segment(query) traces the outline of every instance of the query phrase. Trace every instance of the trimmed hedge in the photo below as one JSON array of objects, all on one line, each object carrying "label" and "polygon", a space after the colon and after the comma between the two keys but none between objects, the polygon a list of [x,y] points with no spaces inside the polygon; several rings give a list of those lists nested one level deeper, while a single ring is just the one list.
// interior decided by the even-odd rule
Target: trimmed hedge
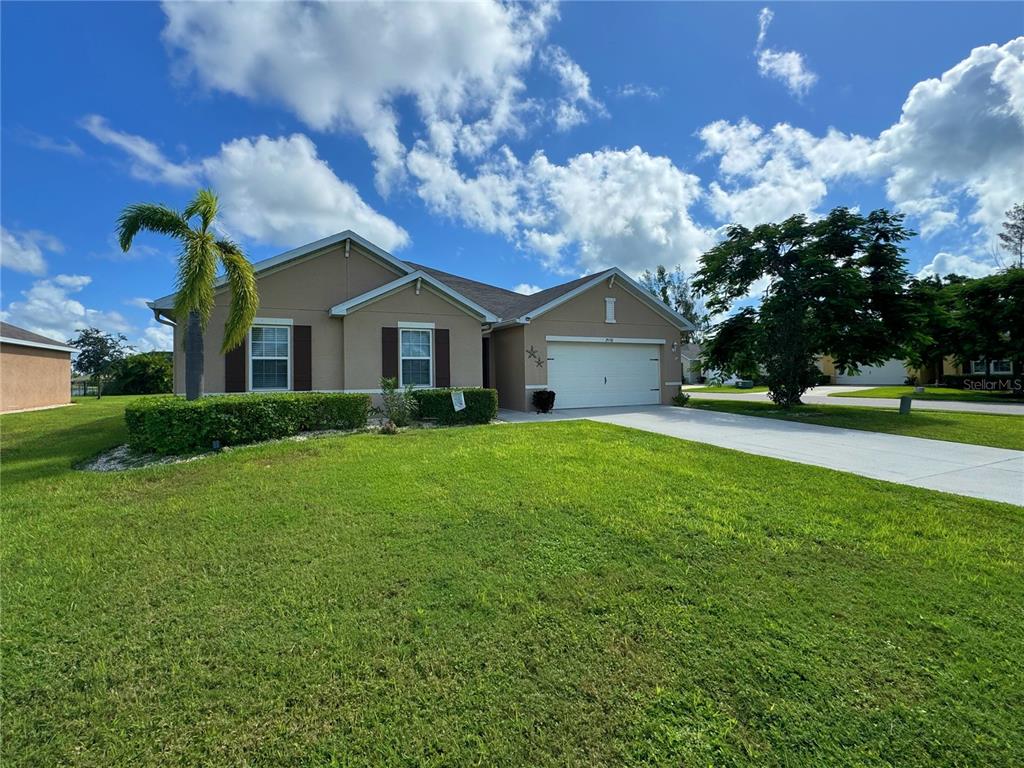
[{"label": "trimmed hedge", "polygon": [[[418,405],[418,418],[435,420],[441,425],[466,424],[487,424],[496,417],[498,405],[497,390],[481,388],[458,388],[454,389],[429,389],[413,390],[412,394]],[[452,391],[460,391],[464,394],[466,409],[456,412],[452,404],[451,395]]]},{"label": "trimmed hedge", "polygon": [[125,412],[129,445],[137,451],[167,455],[185,454],[210,450],[214,441],[219,441],[222,446],[237,445],[290,436],[305,431],[331,429],[358,429],[366,426],[371,398],[365,394],[319,393],[259,393],[206,397],[193,401],[173,396],[146,398],[129,405]]}]

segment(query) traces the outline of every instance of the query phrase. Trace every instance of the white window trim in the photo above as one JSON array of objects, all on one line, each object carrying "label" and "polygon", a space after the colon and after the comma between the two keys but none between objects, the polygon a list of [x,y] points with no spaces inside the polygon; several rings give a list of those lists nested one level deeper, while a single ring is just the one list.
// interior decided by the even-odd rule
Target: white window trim
[{"label": "white window trim", "polygon": [[[265,319],[257,318],[249,329],[247,341],[248,374],[247,379],[247,391],[260,393],[279,392],[287,392],[292,390],[293,372],[292,373],[293,339],[292,326],[294,322],[290,319]],[[283,388],[253,388],[253,361],[252,328],[262,326],[283,326],[288,328],[288,345],[287,386]],[[282,359],[280,358],[258,358],[262,359]]]},{"label": "white window trim", "polygon": [[[399,324],[399,335],[398,344],[399,360],[398,371],[399,377],[398,381],[400,389],[405,387],[402,362],[406,359],[415,360],[427,359],[429,362],[429,382],[425,385],[419,384],[411,386],[417,389],[430,389],[434,387],[435,366],[434,359],[435,343],[433,325],[431,322],[430,327],[410,327]],[[430,340],[430,352],[428,357],[408,357],[403,355],[402,350],[402,335],[405,330],[414,331],[428,331]]]},{"label": "white window trim", "polygon": [[[992,374],[1012,374],[1012,361],[1008,359],[992,360],[989,368]],[[1006,370],[997,370],[997,365],[1002,363],[1006,364]]]},{"label": "white window trim", "polygon": [[607,297],[604,299],[605,305],[605,323],[612,324],[616,324],[615,309],[615,305],[616,299],[613,297]]},{"label": "white window trim", "polygon": [[431,330],[435,328],[435,322],[402,321],[398,321],[397,326],[401,329],[429,329]]},{"label": "white window trim", "polygon": [[294,321],[290,318],[262,318],[258,317],[253,320],[252,325],[256,326],[277,325],[293,325]]},{"label": "white window trim", "polygon": [[[986,361],[982,360],[972,360],[969,364],[969,373],[973,375],[974,374],[983,374],[987,373],[987,366]],[[977,369],[978,364],[980,364],[980,370]]]}]

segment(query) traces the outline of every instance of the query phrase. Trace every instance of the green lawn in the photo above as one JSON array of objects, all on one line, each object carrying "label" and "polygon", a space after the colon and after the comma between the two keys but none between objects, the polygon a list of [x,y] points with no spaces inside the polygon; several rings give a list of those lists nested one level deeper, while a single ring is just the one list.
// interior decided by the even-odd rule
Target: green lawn
[{"label": "green lawn", "polygon": [[106,475],[73,472],[71,464],[123,439],[121,398],[2,418],[2,763],[13,766],[642,765],[858,766],[1013,765],[1024,752],[1023,510],[709,447],[593,422],[505,425],[330,438],[245,448],[195,462]]},{"label": "green lawn", "polygon": [[709,393],[739,394],[764,393],[768,391],[767,386],[755,386],[751,388],[743,389],[737,387],[733,385],[708,385],[697,388],[689,389],[684,391],[690,392]]},{"label": "green lawn", "polygon": [[787,410],[769,402],[747,402],[723,399],[719,400],[690,399],[689,407],[838,427],[1005,448],[1024,450],[1024,416],[969,413],[964,412],[913,410],[909,415],[901,416],[895,408],[852,407],[839,405],[800,405]]},{"label": "green lawn", "polygon": [[[958,401],[973,402],[1003,402],[1007,403],[1020,402],[1024,407],[1024,401],[1010,397],[1007,392],[991,392],[949,388],[928,387],[924,393],[914,393],[912,386],[885,386],[856,391],[831,393],[830,397],[837,397],[897,398],[908,395],[920,400]],[[1024,414],[1023,406],[1021,413]]]}]

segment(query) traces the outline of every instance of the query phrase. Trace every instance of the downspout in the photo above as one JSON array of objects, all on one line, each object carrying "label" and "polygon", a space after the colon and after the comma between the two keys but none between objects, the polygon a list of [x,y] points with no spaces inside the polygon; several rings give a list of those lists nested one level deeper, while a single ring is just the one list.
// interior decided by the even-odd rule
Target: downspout
[{"label": "downspout", "polygon": [[163,318],[160,310],[156,308],[151,308],[154,314],[154,318],[157,322],[168,326],[173,328],[177,328],[176,323],[168,319]]}]

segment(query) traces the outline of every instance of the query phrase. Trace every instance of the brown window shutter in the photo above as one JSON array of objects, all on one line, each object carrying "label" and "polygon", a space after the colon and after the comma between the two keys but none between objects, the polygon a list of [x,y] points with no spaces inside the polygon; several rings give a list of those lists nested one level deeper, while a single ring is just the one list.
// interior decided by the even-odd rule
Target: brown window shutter
[{"label": "brown window shutter", "polygon": [[294,325],[293,330],[293,391],[312,391],[311,325]]},{"label": "brown window shutter", "polygon": [[451,386],[450,363],[450,352],[449,329],[436,329],[434,333],[435,348],[434,352],[435,364],[435,386],[439,388],[447,388]]},{"label": "brown window shutter", "polygon": [[243,341],[240,345],[228,352],[225,356],[225,392],[246,392],[247,342]]},{"label": "brown window shutter", "polygon": [[382,353],[381,374],[382,378],[392,378],[398,381],[398,328],[394,327],[382,327]]}]

